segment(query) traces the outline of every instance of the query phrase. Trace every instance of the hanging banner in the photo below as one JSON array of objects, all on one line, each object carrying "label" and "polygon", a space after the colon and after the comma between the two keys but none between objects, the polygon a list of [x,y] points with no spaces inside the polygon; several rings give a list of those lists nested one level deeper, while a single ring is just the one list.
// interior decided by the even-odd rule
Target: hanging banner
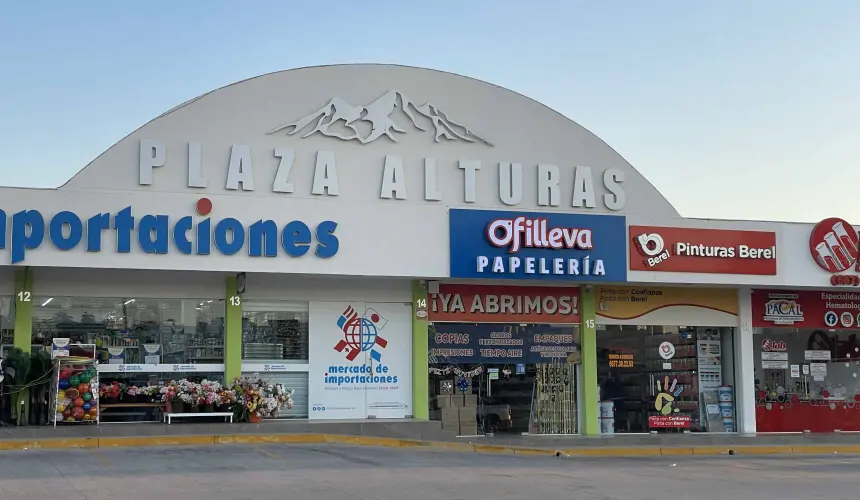
[{"label": "hanging banner", "polygon": [[356,301],[352,302],[310,302],[309,314],[309,419],[407,418],[412,416],[412,304],[394,303],[368,303]]},{"label": "hanging banner", "polygon": [[692,307],[717,311],[734,316],[738,316],[738,300],[737,291],[732,289],[712,288],[656,287],[638,286],[632,287],[596,286],[597,308],[596,314],[601,317],[622,320],[628,320],[638,318],[658,310],[675,307]]},{"label": "hanging banner", "polygon": [[447,284],[440,284],[439,293],[430,295],[429,321],[461,322],[535,323],[563,323],[567,324],[580,323],[579,306],[580,289],[575,287],[539,287]]},{"label": "hanging banner", "polygon": [[430,326],[429,339],[429,353],[430,363],[467,364],[491,363],[496,364],[534,364],[560,362],[575,363],[579,361],[580,346],[578,342],[578,328],[547,325],[533,325],[521,326],[506,324],[470,324],[438,323]]},{"label": "hanging banner", "polygon": [[752,319],[754,327],[822,328],[833,329],[845,329],[856,328],[860,321],[860,293],[836,290],[824,291],[760,290],[753,290],[751,297]]}]

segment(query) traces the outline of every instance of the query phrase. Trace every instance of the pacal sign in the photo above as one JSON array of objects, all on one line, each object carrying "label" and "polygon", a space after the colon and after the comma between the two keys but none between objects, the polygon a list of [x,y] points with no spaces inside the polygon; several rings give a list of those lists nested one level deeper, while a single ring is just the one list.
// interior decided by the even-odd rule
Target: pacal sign
[{"label": "pacal sign", "polygon": [[623,216],[517,212],[451,209],[449,214],[451,278],[477,278],[595,281],[627,281],[626,221]]}]

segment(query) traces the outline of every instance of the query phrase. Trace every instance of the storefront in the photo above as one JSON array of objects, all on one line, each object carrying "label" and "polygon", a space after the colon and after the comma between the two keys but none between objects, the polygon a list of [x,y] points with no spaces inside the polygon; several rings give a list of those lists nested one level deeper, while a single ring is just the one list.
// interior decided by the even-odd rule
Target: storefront
[{"label": "storefront", "polygon": [[[423,69],[382,65],[348,65],[308,68],[274,73],[219,89],[174,108],[125,137],[55,190],[0,188],[0,299],[0,352],[41,352],[58,342],[96,346],[100,384],[158,391],[174,380],[229,385],[235,378],[257,374],[290,390],[291,402],[269,416],[309,419],[435,419],[461,436],[484,432],[594,435],[604,433],[860,429],[850,415],[855,399],[853,337],[859,317],[847,324],[852,298],[832,297],[815,306],[816,295],[858,285],[856,230],[839,218],[812,224],[686,219],[639,173],[607,144],[555,111],[511,91],[465,77]],[[794,294],[807,315],[793,323],[768,321],[762,313],[772,293]],[[790,416],[804,405],[830,411],[830,419]],[[6,400],[0,398],[0,420],[17,420]]]},{"label": "storefront", "polygon": [[597,317],[598,379],[601,389],[601,433],[694,432],[734,432],[735,401],[734,396],[734,335],[738,311],[737,291],[730,289],[600,286],[597,292]]}]

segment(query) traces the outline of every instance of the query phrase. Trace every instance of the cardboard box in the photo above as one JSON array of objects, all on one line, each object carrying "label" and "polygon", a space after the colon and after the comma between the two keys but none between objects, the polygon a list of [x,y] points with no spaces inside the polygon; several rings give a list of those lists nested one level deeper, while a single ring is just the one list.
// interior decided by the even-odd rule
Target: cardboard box
[{"label": "cardboard box", "polygon": [[477,406],[477,395],[471,394],[460,394],[452,396],[451,395],[452,405],[458,407],[473,407]]},{"label": "cardboard box", "polygon": [[456,380],[450,379],[443,379],[438,381],[438,394],[443,395],[448,395],[453,394],[456,390]]},{"label": "cardboard box", "polygon": [[455,407],[444,408],[439,410],[441,414],[441,421],[459,421],[459,408]]},{"label": "cardboard box", "polygon": [[451,408],[449,407],[455,406],[451,395],[440,395],[436,397],[436,408],[442,409],[447,408]]},{"label": "cardboard box", "polygon": [[473,420],[472,422],[462,422],[460,423],[458,435],[465,436],[473,435],[477,435],[478,433],[477,423]]},{"label": "cardboard box", "polygon": [[460,422],[470,422],[468,421],[476,422],[477,409],[473,406],[458,407],[458,418]]}]

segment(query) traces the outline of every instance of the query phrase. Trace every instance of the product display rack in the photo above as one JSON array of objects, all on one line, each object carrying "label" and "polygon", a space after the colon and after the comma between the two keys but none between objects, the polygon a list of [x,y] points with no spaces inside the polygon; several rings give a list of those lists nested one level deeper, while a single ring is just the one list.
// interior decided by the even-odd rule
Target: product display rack
[{"label": "product display rack", "polygon": [[97,366],[98,361],[90,357],[55,357],[53,363],[53,378],[50,399],[51,403],[50,420],[55,428],[59,424],[93,424],[98,425],[100,421],[99,415],[98,388],[99,382]]}]

